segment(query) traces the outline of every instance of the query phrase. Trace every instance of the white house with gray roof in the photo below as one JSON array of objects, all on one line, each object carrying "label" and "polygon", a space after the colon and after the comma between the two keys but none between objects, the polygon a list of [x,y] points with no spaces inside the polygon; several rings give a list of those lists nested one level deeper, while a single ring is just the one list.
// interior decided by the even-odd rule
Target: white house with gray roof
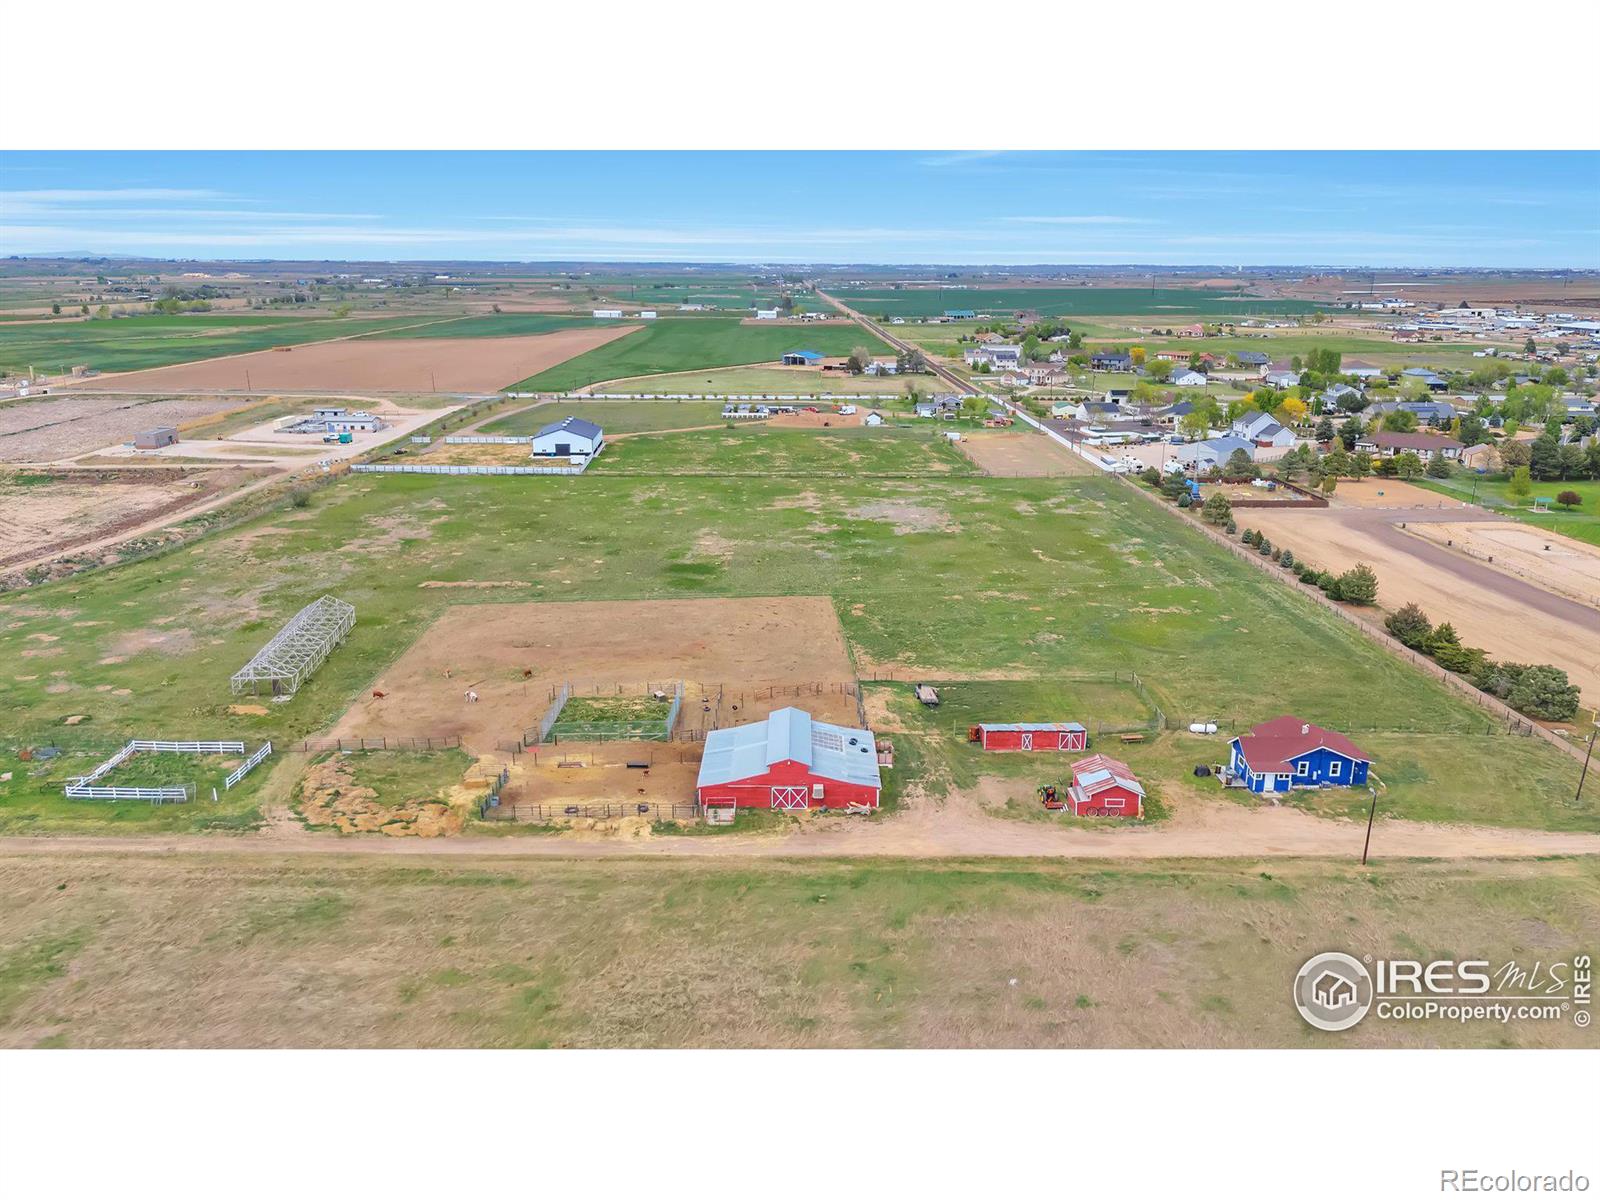
[{"label": "white house with gray roof", "polygon": [[545,426],[534,435],[531,445],[531,456],[536,457],[548,457],[591,458],[602,450],[604,441],[601,427],[581,418],[569,416]]}]

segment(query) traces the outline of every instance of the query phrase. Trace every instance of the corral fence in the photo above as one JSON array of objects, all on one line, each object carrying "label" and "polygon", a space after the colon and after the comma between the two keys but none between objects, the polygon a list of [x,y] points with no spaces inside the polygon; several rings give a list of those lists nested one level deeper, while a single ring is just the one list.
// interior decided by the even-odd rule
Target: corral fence
[{"label": "corral fence", "polygon": [[530,444],[534,439],[532,435],[453,435],[443,438],[446,445],[454,445],[502,444],[511,445]]},{"label": "corral fence", "polygon": [[577,769],[599,767],[624,767],[647,770],[658,765],[698,762],[699,752],[683,742],[653,743],[620,751],[600,741],[564,745],[530,746],[521,749],[520,755],[534,767]]},{"label": "corral fence", "polygon": [[272,743],[268,740],[237,768],[226,777],[224,786],[225,790],[229,790],[238,783],[261,762],[272,753]]},{"label": "corral fence", "polygon": [[487,798],[480,806],[479,815],[482,820],[546,824],[559,820],[580,819],[611,820],[637,816],[646,817],[653,821],[671,820],[678,821],[699,820],[702,810],[697,804],[663,804],[654,802],[575,804],[489,804]]},{"label": "corral fence", "polygon": [[318,753],[330,751],[348,752],[352,751],[439,750],[458,748],[461,743],[458,735],[435,736],[393,736],[305,739],[286,747],[286,753]]},{"label": "corral fence", "polygon": [[[193,782],[149,787],[98,785],[94,782],[104,777],[136,753],[187,753],[200,754],[243,753],[245,748],[243,741],[168,741],[149,739],[131,739],[91,771],[70,781],[64,787],[64,796],[73,799],[141,800],[154,804],[187,803],[193,800],[196,791]],[[266,755],[259,750],[247,764],[229,776],[231,786]],[[270,742],[261,748],[270,754]]]}]

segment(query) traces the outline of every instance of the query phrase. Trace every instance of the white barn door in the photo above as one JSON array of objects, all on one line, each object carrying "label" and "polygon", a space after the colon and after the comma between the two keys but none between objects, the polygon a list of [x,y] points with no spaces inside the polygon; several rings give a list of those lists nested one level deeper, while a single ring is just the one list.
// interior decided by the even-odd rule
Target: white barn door
[{"label": "white barn door", "polygon": [[1033,732],[1025,731],[1021,733],[1021,749],[1026,750],[1033,750]]},{"label": "white barn door", "polygon": [[771,808],[776,809],[803,809],[809,807],[809,788],[804,786],[795,787],[785,786],[773,786],[771,790]]}]

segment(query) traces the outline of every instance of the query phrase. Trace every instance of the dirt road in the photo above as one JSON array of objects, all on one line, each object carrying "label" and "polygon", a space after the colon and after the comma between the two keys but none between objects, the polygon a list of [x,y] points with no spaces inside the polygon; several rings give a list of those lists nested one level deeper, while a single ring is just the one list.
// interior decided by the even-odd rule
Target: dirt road
[{"label": "dirt road", "polygon": [[[292,824],[276,821],[254,836],[192,835],[108,837],[0,837],[0,857],[66,853],[163,855],[204,853],[578,858],[582,859],[645,858],[1073,858],[1127,860],[1269,857],[1359,859],[1365,833],[1364,823],[1321,818],[1287,807],[1254,807],[1222,801],[1187,807],[1168,823],[1139,828],[1085,830],[992,816],[974,799],[954,798],[945,803],[914,804],[905,811],[875,821],[827,817],[782,835],[644,836],[631,838],[583,833],[533,837],[520,836],[398,839],[379,836],[338,838],[307,832]],[[1475,859],[1600,854],[1600,835],[1383,820],[1373,832],[1373,861],[1403,858]]]}]

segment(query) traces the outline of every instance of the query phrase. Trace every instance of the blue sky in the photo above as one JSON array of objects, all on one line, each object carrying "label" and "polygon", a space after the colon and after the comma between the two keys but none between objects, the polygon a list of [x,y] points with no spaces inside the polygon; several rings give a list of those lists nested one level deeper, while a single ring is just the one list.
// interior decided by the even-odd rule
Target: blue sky
[{"label": "blue sky", "polygon": [[1600,267],[1600,154],[1591,152],[1005,153],[482,152],[382,153],[8,152],[0,156],[0,254],[90,251],[171,257],[693,261],[1001,264],[1005,263]]}]

